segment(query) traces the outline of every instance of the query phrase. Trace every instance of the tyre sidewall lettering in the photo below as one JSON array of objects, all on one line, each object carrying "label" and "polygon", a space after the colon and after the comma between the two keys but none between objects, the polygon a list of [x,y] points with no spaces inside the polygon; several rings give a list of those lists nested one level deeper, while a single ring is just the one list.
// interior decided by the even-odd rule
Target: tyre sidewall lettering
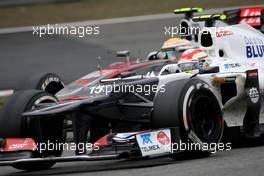
[{"label": "tyre sidewall lettering", "polygon": [[41,86],[41,89],[45,91],[48,85],[53,82],[60,83],[64,86],[64,85],[60,79],[61,78],[55,77],[50,77],[46,79]]}]

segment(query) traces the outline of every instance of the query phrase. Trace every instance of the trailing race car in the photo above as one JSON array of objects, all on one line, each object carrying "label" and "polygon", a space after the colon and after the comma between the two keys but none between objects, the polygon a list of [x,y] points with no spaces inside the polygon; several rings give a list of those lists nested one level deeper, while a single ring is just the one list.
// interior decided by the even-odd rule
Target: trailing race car
[{"label": "trailing race car", "polygon": [[[25,90],[32,89],[42,90],[47,92],[53,95],[56,95],[60,99],[64,100],[69,99],[77,99],[82,97],[77,97],[72,94],[77,91],[84,87],[93,86],[99,84],[102,79],[119,78],[123,78],[138,75],[146,75],[151,72],[158,74],[162,67],[172,62],[171,61],[159,55],[155,54],[155,59],[143,60],[144,61],[138,60],[134,61],[130,60],[130,50],[124,51],[118,51],[116,55],[120,58],[124,58],[127,60],[124,62],[120,62],[112,63],[109,67],[101,68],[101,60],[98,60],[98,70],[92,72],[84,76],[70,84],[66,86],[62,78],[54,73],[36,73],[32,75],[27,76],[16,86],[15,91]],[[58,95],[57,93],[60,91],[61,91]],[[65,94],[62,92],[68,92]]]},{"label": "trailing race car", "polygon": [[251,7],[249,8],[243,8],[239,9],[229,10],[224,11],[224,14],[228,16],[227,23],[232,25],[233,24],[246,23],[261,31],[263,34],[264,32],[264,7]]},{"label": "trailing race car", "polygon": [[[160,51],[156,51],[150,52],[146,59],[147,61],[152,60],[156,60],[161,58],[170,60],[171,61],[177,61],[183,52],[189,49],[199,48],[197,42],[193,41],[192,40],[192,36],[186,35],[182,31],[180,32],[181,36],[179,37],[173,37],[166,40],[163,44]],[[185,15],[184,19],[180,22],[182,23],[182,21],[187,22],[191,21],[194,12],[203,12],[203,8],[183,8],[179,9],[175,9],[174,12],[175,14],[179,14],[184,13]]]},{"label": "trailing race car", "polygon": [[[227,10],[224,11],[223,14],[218,14],[204,15],[196,17],[194,17],[194,13],[196,12],[200,13],[204,11],[204,10],[205,9],[196,7],[197,8],[185,8],[175,9],[174,12],[176,14],[185,14],[185,15],[184,19],[180,21],[180,31],[181,37],[183,37],[189,40],[196,41],[197,43],[198,39],[198,35],[200,31],[201,30],[205,27],[219,27],[237,24],[244,23],[246,23],[251,26],[261,31],[262,32],[264,32],[264,8],[262,7],[247,7],[239,9]],[[203,21],[197,20],[197,18],[201,18],[205,19]],[[216,20],[212,20],[212,18],[218,19]]]},{"label": "trailing race car", "polygon": [[[47,169],[57,162],[80,161],[90,161],[108,159],[116,159],[146,157],[151,156],[169,156],[176,159],[180,153],[192,152],[208,156],[212,151],[211,145],[218,144],[222,137],[224,127],[233,127],[241,129],[242,134],[249,138],[258,138],[263,134],[264,114],[263,108],[264,72],[264,35],[247,24],[240,24],[221,28],[217,31],[204,27],[199,36],[199,45],[201,49],[207,51],[211,59],[209,67],[201,69],[196,73],[187,73],[183,72],[172,74],[166,74],[155,77],[146,77],[142,76],[110,79],[101,80],[99,85],[89,86],[72,91],[67,89],[71,95],[82,96],[76,100],[70,99],[59,101],[58,97],[43,91],[35,90],[18,91],[8,99],[0,115],[0,144],[1,148],[0,157],[0,165],[10,165],[16,168],[27,170]],[[90,148],[76,148],[76,156],[61,156],[63,148],[58,147],[51,150],[42,147],[52,143],[57,146],[63,142],[63,118],[70,116],[73,122],[75,145],[91,143]],[[188,151],[183,151],[174,146],[181,143],[192,144],[199,147]]]}]

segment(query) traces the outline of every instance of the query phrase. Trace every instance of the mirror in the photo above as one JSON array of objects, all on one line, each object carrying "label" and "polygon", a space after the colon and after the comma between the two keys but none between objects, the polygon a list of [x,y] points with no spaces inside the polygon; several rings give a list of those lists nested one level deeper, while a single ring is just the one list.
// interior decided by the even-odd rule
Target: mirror
[{"label": "mirror", "polygon": [[117,57],[128,57],[130,55],[130,51],[128,50],[124,50],[126,51],[117,51],[116,54]]}]

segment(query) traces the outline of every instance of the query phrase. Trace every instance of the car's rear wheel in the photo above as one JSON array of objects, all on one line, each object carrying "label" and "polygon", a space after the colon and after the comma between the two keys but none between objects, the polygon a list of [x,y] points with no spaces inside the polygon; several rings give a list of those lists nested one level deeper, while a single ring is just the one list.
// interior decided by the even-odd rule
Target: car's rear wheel
[{"label": "car's rear wheel", "polygon": [[[22,115],[23,112],[36,108],[39,104],[44,103],[52,103],[57,101],[54,96],[45,92],[37,90],[28,90],[26,91],[19,91],[14,94],[8,98],[1,112],[0,119],[0,129],[2,138],[11,137],[25,138],[28,137],[33,139],[37,144],[44,143],[42,144],[52,143],[56,145],[58,143],[63,142],[64,137],[63,134],[63,117],[46,117],[42,119],[38,118],[34,118],[24,117]],[[38,170],[50,168],[56,162],[46,162],[42,163],[24,163],[13,165],[14,168],[25,170]],[[60,150],[45,150],[41,152],[39,150],[32,152],[32,157],[45,157],[60,156],[63,150],[59,149]]]},{"label": "car's rear wheel", "polygon": [[[224,123],[220,106],[216,97],[208,84],[198,79],[186,79],[184,80],[180,80],[166,84],[164,88],[165,88],[165,92],[161,93],[159,92],[156,97],[154,103],[154,107],[152,119],[152,123],[154,128],[158,128],[179,127],[181,141],[186,144],[197,144],[196,147],[185,150],[184,152],[196,154],[202,156],[206,156],[210,155],[211,151],[209,150],[203,150],[205,145],[210,146],[215,146],[221,139],[224,127]],[[177,158],[177,154],[174,154],[171,156]]]},{"label": "car's rear wheel", "polygon": [[15,91],[24,90],[34,89],[41,90],[45,91],[53,95],[54,95],[59,91],[64,88],[65,85],[63,81],[58,75],[51,73],[37,73],[28,77],[18,84],[18,85],[15,90]]}]

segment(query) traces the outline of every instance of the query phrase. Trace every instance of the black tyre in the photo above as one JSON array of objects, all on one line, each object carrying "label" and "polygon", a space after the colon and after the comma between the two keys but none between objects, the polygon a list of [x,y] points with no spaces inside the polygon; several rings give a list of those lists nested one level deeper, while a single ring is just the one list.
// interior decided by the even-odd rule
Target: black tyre
[{"label": "black tyre", "polygon": [[[50,103],[58,101],[54,96],[43,91],[35,90],[28,90],[24,91],[18,91],[8,98],[2,109],[0,116],[0,130],[1,132],[0,137],[4,138],[7,137],[19,137],[23,138],[28,137],[34,139],[36,143],[47,143],[47,141],[54,144],[59,142],[63,142],[63,117],[51,117],[40,119],[36,118],[32,119],[27,117],[23,117],[22,113],[28,110],[33,109],[40,103]],[[49,168],[56,163],[52,162],[46,162],[44,163],[26,163],[14,165],[15,168],[25,170],[40,170]],[[61,150],[56,150],[50,151],[45,151],[41,153],[38,151],[32,153],[32,157],[43,157],[60,156],[62,152]]]},{"label": "black tyre", "polygon": [[[217,144],[221,139],[224,127],[224,123],[220,106],[218,101],[214,94],[209,85],[202,81],[198,79],[186,79],[184,80],[180,80],[166,84],[164,93],[158,93],[156,97],[155,97],[153,114],[152,117],[152,124],[154,128],[158,128],[179,127],[180,131],[180,137],[183,143],[192,143],[199,144],[202,146],[205,144],[211,145],[212,143]],[[202,151],[200,150],[195,152],[202,156],[208,156],[210,153],[210,151]],[[193,153],[193,151],[186,151],[190,153]]]},{"label": "black tyre", "polygon": [[34,89],[41,90],[45,91],[53,95],[54,95],[59,91],[64,88],[64,83],[62,79],[57,75],[52,73],[38,73],[28,77],[19,84],[18,85],[15,90],[15,91],[24,90]]}]

